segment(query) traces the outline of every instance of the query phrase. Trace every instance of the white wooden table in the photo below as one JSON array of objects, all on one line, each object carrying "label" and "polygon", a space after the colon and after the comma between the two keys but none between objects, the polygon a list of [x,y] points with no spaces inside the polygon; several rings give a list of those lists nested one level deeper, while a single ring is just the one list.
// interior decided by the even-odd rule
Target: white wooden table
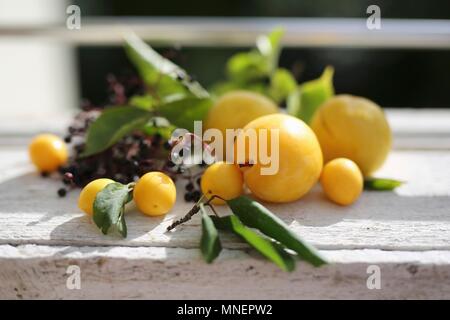
[{"label": "white wooden table", "polygon": [[[26,126],[3,122],[0,131],[0,298],[133,298],[166,299],[229,299],[374,298],[450,298],[450,112],[437,110],[421,111],[403,111],[391,109],[388,114],[395,138],[394,149],[378,175],[408,181],[394,192],[365,192],[354,206],[343,208],[326,201],[318,187],[297,203],[270,206],[290,227],[319,248],[332,263],[319,269],[300,262],[294,273],[283,273],[233,236],[221,237],[224,249],[214,264],[210,265],[203,262],[198,249],[200,232],[198,216],[174,232],[166,233],[165,229],[175,217],[183,215],[192,206],[180,200],[173,212],[163,218],[148,218],[131,209],[127,217],[129,237],[125,240],[112,236],[103,236],[88,218],[77,209],[76,202],[78,192],[73,192],[61,200],[55,195],[60,183],[54,180],[40,178],[29,165],[26,150],[26,143],[31,133],[41,130],[38,124],[47,121],[45,129],[59,131],[65,122],[34,119]],[[78,265],[81,271],[81,289],[67,289],[67,268],[71,265]],[[380,267],[381,289],[367,289],[367,268],[372,265]]]}]

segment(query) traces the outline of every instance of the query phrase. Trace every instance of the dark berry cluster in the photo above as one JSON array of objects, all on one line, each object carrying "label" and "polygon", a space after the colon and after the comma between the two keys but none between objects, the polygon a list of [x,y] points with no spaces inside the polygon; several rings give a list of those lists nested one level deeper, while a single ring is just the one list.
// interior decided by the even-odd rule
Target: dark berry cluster
[{"label": "dark berry cluster", "polygon": [[[140,133],[135,133],[127,136],[110,148],[98,154],[84,158],[78,155],[83,152],[84,147],[83,143],[73,144],[74,155],[66,166],[60,168],[59,172],[62,176],[62,181],[68,188],[75,187],[82,187],[91,181],[98,178],[109,178],[124,184],[136,181],[144,174],[150,171],[160,171],[165,173],[171,177],[174,181],[181,178],[190,181],[194,179],[190,169],[185,168],[183,165],[175,165],[170,159],[170,153],[171,145],[166,141],[157,133],[151,136]],[[194,188],[192,182],[188,182],[189,188],[189,194],[188,201],[197,201],[200,196],[200,192]],[[58,190],[59,196],[64,196],[65,192]]]},{"label": "dark berry cluster", "polygon": [[[188,182],[185,187],[185,192],[184,197],[185,201],[190,202],[197,202],[200,200],[201,194],[201,193],[198,187],[199,187],[199,183],[196,185],[198,185],[197,188],[193,182]],[[200,178],[198,178],[198,182],[200,182]]]},{"label": "dark berry cluster", "polygon": [[[175,181],[180,178],[187,180],[185,200],[197,202],[200,198],[199,184],[195,185],[195,181],[200,173],[193,175],[192,170],[181,165],[177,165],[170,160],[170,152],[173,146],[159,134],[148,135],[137,132],[127,136],[111,147],[104,151],[89,157],[79,157],[84,149],[85,137],[90,124],[98,118],[105,106],[96,106],[86,100],[81,105],[82,111],[74,118],[73,123],[69,126],[67,134],[64,139],[66,143],[72,144],[73,153],[67,164],[59,169],[60,175],[64,186],[57,191],[59,196],[64,197],[69,190],[78,187],[83,187],[91,181],[100,178],[109,178],[124,184],[136,181],[144,174],[151,171],[161,171],[168,175]],[[146,89],[141,79],[135,76],[128,76],[119,78],[110,74],[107,78],[109,99],[104,105],[126,105],[131,96],[144,93]]]}]

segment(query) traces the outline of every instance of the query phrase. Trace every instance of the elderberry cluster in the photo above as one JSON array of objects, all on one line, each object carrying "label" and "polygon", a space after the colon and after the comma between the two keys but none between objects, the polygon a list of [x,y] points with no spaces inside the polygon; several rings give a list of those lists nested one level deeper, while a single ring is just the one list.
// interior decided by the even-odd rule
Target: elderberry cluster
[{"label": "elderberry cluster", "polygon": [[195,202],[199,200],[201,195],[199,184],[198,174],[192,174],[190,169],[185,168],[184,165],[177,165],[170,160],[170,152],[173,146],[158,133],[151,135],[140,133],[135,133],[125,137],[111,147],[104,151],[88,157],[80,157],[85,148],[84,141],[89,127],[100,115],[105,106],[112,105],[126,105],[130,97],[137,94],[143,94],[147,88],[139,77],[135,76],[117,77],[113,75],[107,75],[107,82],[108,99],[100,106],[94,104],[87,100],[83,101],[80,112],[74,119],[72,123],[68,128],[64,141],[72,146],[73,153],[67,164],[58,169],[64,187],[57,190],[59,196],[64,197],[68,191],[74,188],[82,188],[91,181],[100,178],[109,178],[124,184],[136,181],[144,174],[151,171],[162,171],[175,181],[180,178],[188,180],[184,200]]}]

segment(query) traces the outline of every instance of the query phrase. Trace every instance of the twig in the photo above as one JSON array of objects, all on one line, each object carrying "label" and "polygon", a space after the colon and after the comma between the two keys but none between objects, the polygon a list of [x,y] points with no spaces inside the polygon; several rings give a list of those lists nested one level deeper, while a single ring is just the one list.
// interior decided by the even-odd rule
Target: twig
[{"label": "twig", "polygon": [[215,216],[219,217],[219,216],[214,207],[209,203],[206,205],[209,206],[209,207],[213,212],[215,215]]},{"label": "twig", "polygon": [[[190,220],[192,217],[194,215],[200,211],[200,203],[202,203],[205,197],[203,194],[202,196],[196,204],[191,208],[187,214],[180,219],[179,219],[175,221],[169,226],[168,226],[166,230],[169,231],[182,224]],[[221,197],[217,195],[214,195],[205,202],[204,203],[205,206],[209,206],[212,210],[215,215],[218,216],[217,212],[215,210],[210,203],[213,199],[218,198],[227,201]]]},{"label": "twig", "polygon": [[187,214],[180,219],[179,219],[175,221],[169,226],[168,226],[166,230],[169,231],[182,224],[188,221],[192,218],[192,216],[199,212],[200,208],[199,204],[201,203],[204,197],[203,195],[196,204],[191,208]]}]

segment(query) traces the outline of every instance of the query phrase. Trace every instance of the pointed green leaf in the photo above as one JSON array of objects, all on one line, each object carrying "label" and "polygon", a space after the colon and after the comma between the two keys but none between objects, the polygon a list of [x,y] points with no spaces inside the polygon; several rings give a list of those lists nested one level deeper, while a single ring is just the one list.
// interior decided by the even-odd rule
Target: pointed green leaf
[{"label": "pointed green leaf", "polygon": [[301,119],[307,123],[310,122],[316,110],[327,100],[334,95],[333,79],[334,69],[329,66],[324,71],[320,78],[303,83],[296,91],[292,92],[288,99],[287,108],[288,113]]},{"label": "pointed green leaf", "polygon": [[126,237],[127,231],[124,215],[124,207],[127,202],[131,201],[131,193],[128,186],[117,182],[108,184],[104,189],[97,193],[93,206],[94,212],[93,217],[93,221],[102,232],[103,234],[107,234],[111,226],[115,227],[123,237]]},{"label": "pointed green leaf", "polygon": [[251,51],[247,52],[238,53],[234,55],[228,60],[227,65],[227,71],[228,75],[233,81],[238,83],[242,86],[247,82],[253,81],[257,79],[263,78],[268,76],[270,72],[270,67],[267,61],[266,57],[262,56],[259,52]]},{"label": "pointed green leaf", "polygon": [[138,95],[132,96],[129,100],[128,104],[131,106],[140,108],[148,111],[152,111],[154,109],[155,105],[157,102],[154,97],[148,94],[144,95]]},{"label": "pointed green leaf", "polygon": [[281,51],[281,40],[284,34],[284,30],[282,27],[278,27],[273,30],[267,35],[260,36],[257,40],[257,47],[259,52],[266,58],[270,74],[273,73],[277,67],[280,53]]},{"label": "pointed green leaf", "polygon": [[141,76],[148,85],[154,89],[156,94],[161,98],[174,93],[189,93],[198,98],[204,98],[209,97],[209,93],[196,81],[193,81],[186,71],[169,60],[163,57],[142,40],[133,33],[125,38],[126,42],[125,49],[130,59],[135,65]]},{"label": "pointed green leaf", "polygon": [[219,254],[222,248],[216,227],[211,219],[208,215],[205,209],[203,204],[200,204],[200,210],[202,214],[202,235],[200,245],[201,250],[204,260],[208,263],[212,263]]},{"label": "pointed green leaf", "polygon": [[327,263],[326,261],[314,247],[310,245],[295,233],[279,218],[258,202],[245,196],[242,196],[226,201],[233,213],[239,217],[243,224],[249,227],[256,228],[266,235],[278,241],[290,249],[294,251],[302,258],[315,266],[319,266]]},{"label": "pointed green leaf", "polygon": [[192,132],[194,131],[194,120],[202,121],[206,116],[212,104],[212,100],[209,98],[204,98],[186,97],[165,103],[158,107],[159,114],[168,119],[170,123],[180,128],[186,129]]},{"label": "pointed green leaf", "polygon": [[87,134],[85,149],[81,156],[84,157],[98,153],[105,150],[114,144],[127,134],[128,134],[137,129],[140,129],[150,119],[151,115],[149,112],[140,108],[128,106],[121,106],[119,107],[113,107],[105,109],[101,114],[89,127]]},{"label": "pointed green leaf", "polygon": [[388,191],[394,190],[396,188],[402,185],[405,182],[392,179],[382,178],[365,178],[364,181],[364,188],[367,190]]},{"label": "pointed green leaf", "polygon": [[275,102],[279,103],[283,101],[291,94],[297,89],[297,83],[290,71],[280,68],[275,71],[276,72],[272,75],[269,90],[269,94]]},{"label": "pointed green leaf", "polygon": [[148,122],[143,128],[143,132],[148,135],[151,136],[157,134],[161,135],[161,137],[165,140],[169,140],[173,131],[177,128],[173,125],[165,118],[161,117],[152,117]]},{"label": "pointed green leaf", "polygon": [[229,215],[221,218],[214,216],[210,216],[215,225],[218,229],[231,231],[239,236],[264,256],[285,271],[291,271],[295,269],[295,260],[290,254],[283,249],[283,247],[267,238],[244,226],[239,218],[235,215]]},{"label": "pointed green leaf", "polygon": [[236,82],[239,88],[243,88],[251,82],[260,81],[269,78],[277,68],[279,56],[281,49],[280,42],[285,30],[281,28],[276,28],[268,35],[262,35],[257,38],[256,45],[256,49],[246,52],[241,52],[234,55],[228,60],[227,67],[227,74],[232,80],[232,82]]}]

